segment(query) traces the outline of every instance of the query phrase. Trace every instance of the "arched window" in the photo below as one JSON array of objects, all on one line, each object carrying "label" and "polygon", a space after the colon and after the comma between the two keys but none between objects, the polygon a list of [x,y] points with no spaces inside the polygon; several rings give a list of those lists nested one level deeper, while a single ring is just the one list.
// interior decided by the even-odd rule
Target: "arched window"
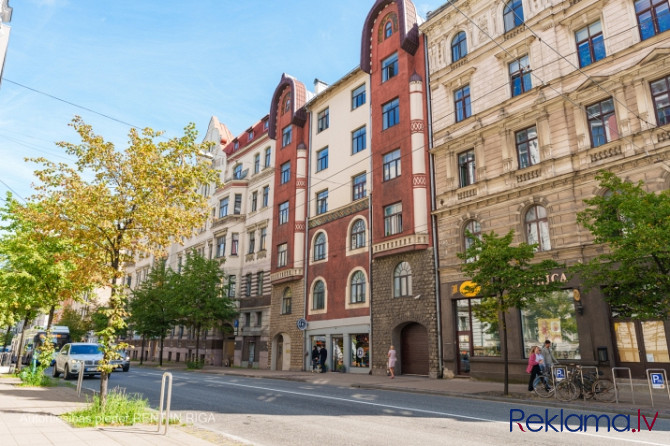
[{"label": "arched window", "polygon": [[384,37],[385,39],[390,37],[392,35],[393,31],[393,25],[391,20],[390,20],[386,22],[384,29]]},{"label": "arched window", "polygon": [[357,219],[353,225],[351,231],[351,243],[350,245],[352,250],[355,249],[361,248],[366,246],[365,227],[365,222],[361,219]]},{"label": "arched window", "polygon": [[292,294],[290,288],[286,287],[283,293],[282,302],[281,314],[290,314],[291,312],[291,308]]},{"label": "arched window", "polygon": [[351,303],[364,303],[366,294],[365,281],[365,276],[361,270],[354,272],[351,279],[350,300]]},{"label": "arched window", "polygon": [[[474,242],[473,237],[476,237],[477,239],[481,239],[481,227],[478,221],[474,220],[470,220],[465,226],[463,235],[464,239],[464,246],[466,251],[472,246]],[[466,231],[470,231],[469,232],[472,236],[468,236]]]},{"label": "arched window", "polygon": [[282,115],[290,110],[291,102],[291,96],[289,91],[284,97],[282,109]]},{"label": "arched window", "polygon": [[314,310],[323,310],[325,307],[325,283],[321,280],[319,280],[315,283],[313,291],[312,308]]},{"label": "arched window", "polygon": [[408,296],[412,294],[412,274],[410,265],[406,262],[402,262],[397,265],[394,271],[394,297],[399,297]]},{"label": "arched window", "polygon": [[504,31],[507,32],[519,26],[524,23],[524,18],[522,0],[510,0],[505,6],[503,12],[504,27]]},{"label": "arched window", "polygon": [[452,63],[456,62],[467,55],[467,43],[466,36],[465,32],[461,31],[456,35],[452,41],[451,45],[452,57]]},{"label": "arched window", "polygon": [[315,237],[314,248],[314,261],[323,260],[326,256],[326,238],[325,233],[321,232]]},{"label": "arched window", "polygon": [[551,245],[549,235],[549,231],[548,220],[546,210],[543,206],[538,205],[534,205],[526,212],[525,219],[525,226],[528,244],[538,244],[536,251],[547,251],[551,249]]}]

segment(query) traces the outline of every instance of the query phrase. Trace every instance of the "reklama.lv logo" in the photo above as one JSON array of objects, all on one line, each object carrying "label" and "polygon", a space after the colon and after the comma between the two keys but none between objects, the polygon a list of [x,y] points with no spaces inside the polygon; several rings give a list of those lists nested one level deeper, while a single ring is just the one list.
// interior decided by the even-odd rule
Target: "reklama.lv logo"
[{"label": "reklama.lv logo", "polygon": [[658,416],[657,411],[650,424],[645,414],[643,416],[638,408],[636,419],[635,415],[621,414],[613,415],[603,414],[582,414],[566,412],[562,409],[557,413],[546,408],[544,413],[531,413],[527,414],[521,409],[510,409],[510,432],[514,431],[515,427],[522,432],[547,432],[551,430],[555,432],[582,432],[603,430],[621,432],[640,432],[645,427],[651,432]]}]

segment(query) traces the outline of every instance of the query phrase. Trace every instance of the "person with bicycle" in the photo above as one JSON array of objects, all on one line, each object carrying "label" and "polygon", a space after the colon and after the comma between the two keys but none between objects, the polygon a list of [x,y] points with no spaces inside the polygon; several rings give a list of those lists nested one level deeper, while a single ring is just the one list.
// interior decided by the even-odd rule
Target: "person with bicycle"
[{"label": "person with bicycle", "polygon": [[541,353],[544,359],[544,364],[547,370],[551,371],[553,365],[558,365],[559,361],[553,356],[551,349],[551,342],[548,338],[544,343],[544,345],[541,350]]},{"label": "person with bicycle", "polygon": [[540,355],[540,346],[533,346],[530,351],[530,354],[526,371],[528,373],[530,373],[530,377],[528,387],[528,391],[534,391],[534,382],[536,377],[542,373],[538,359],[538,355]]}]

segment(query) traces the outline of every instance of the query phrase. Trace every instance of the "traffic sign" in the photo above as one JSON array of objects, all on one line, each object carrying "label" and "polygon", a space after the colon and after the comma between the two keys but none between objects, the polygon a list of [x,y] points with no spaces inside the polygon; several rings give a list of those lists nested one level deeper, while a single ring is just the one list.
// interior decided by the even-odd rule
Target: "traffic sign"
[{"label": "traffic sign", "polygon": [[664,375],[661,373],[650,373],[652,388],[655,389],[665,389]]},{"label": "traffic sign", "polygon": [[302,331],[304,331],[307,327],[308,324],[306,320],[307,319],[301,318],[297,320],[297,328]]},{"label": "traffic sign", "polygon": [[554,372],[556,380],[557,381],[561,381],[565,379],[566,377],[566,370],[563,368],[555,368]]}]

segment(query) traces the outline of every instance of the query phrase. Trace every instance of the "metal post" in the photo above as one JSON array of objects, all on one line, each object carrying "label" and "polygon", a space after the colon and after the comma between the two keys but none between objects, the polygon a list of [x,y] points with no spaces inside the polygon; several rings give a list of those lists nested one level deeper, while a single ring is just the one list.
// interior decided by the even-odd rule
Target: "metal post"
[{"label": "metal post", "polygon": [[632,403],[635,404],[633,384],[632,378],[631,369],[627,367],[612,367],[611,371],[612,373],[613,380],[615,392],[616,403],[619,404],[619,394],[617,385],[616,374],[616,370],[628,371],[628,377],[631,391],[632,399]]},{"label": "metal post", "polygon": [[654,407],[652,381],[651,377],[650,372],[657,372],[655,373],[661,372],[664,377],[664,386],[667,391],[669,400],[670,400],[670,387],[668,384],[667,373],[665,369],[657,369],[659,368],[653,369],[646,369],[646,372],[648,383],[652,407]]},{"label": "metal post", "polygon": [[163,420],[163,407],[165,399],[165,389],[166,381],[169,380],[168,387],[166,407],[166,426],[163,435],[167,434],[168,429],[170,420],[169,416],[170,414],[171,399],[172,389],[172,374],[169,372],[165,372],[162,377],[160,397],[159,408],[159,414],[157,432],[160,432],[161,427]]},{"label": "metal post", "polygon": [[83,382],[84,371],[85,367],[85,363],[82,359],[81,361],[78,361],[80,365],[78,376],[77,385],[77,395],[80,396]]}]

